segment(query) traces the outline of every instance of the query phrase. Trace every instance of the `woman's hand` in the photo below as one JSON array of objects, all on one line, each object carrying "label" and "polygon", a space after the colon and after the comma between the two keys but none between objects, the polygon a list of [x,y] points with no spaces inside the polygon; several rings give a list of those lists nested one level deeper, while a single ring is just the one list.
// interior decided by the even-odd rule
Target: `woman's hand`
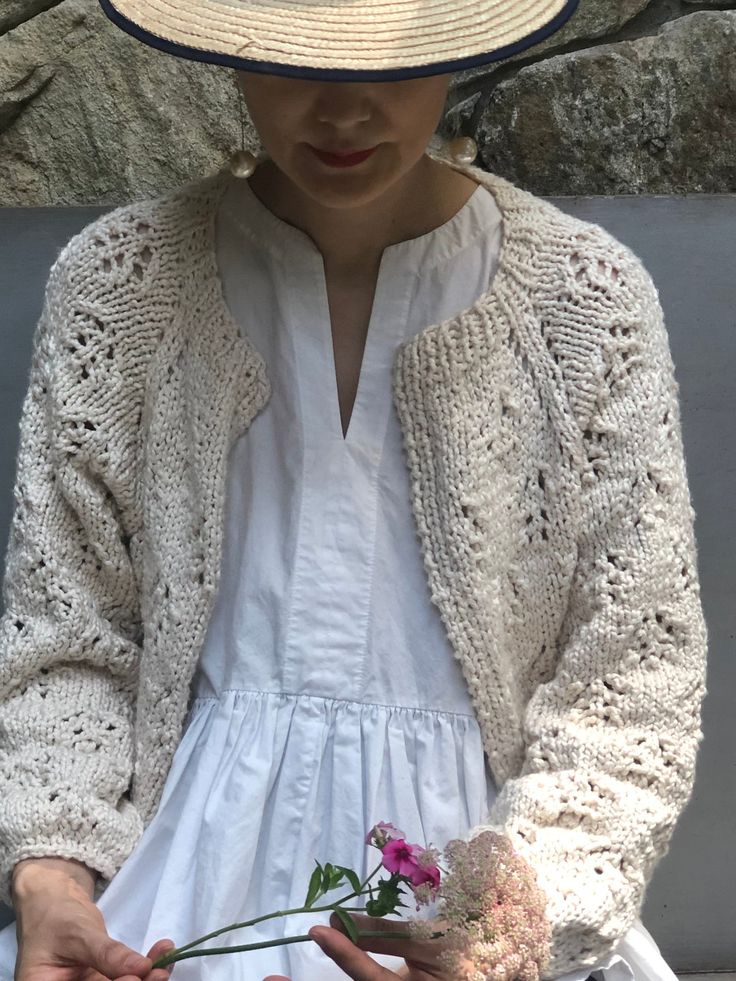
[{"label": "woman's hand", "polygon": [[[443,949],[443,938],[419,939],[410,936],[408,923],[401,921],[350,913],[359,932],[380,930],[392,933],[406,932],[406,940],[397,938],[361,937],[355,945],[340,927],[338,918],[333,914],[330,920],[331,926],[316,926],[308,931],[324,952],[354,981],[395,981],[400,978],[409,981],[452,981],[449,972],[438,963],[437,956]],[[397,973],[379,964],[365,952],[402,956],[406,963]],[[262,981],[291,981],[281,975],[269,975]],[[439,920],[430,920],[436,930],[444,929],[443,923]],[[298,981],[319,981],[319,978],[305,978]]]},{"label": "woman's hand", "polygon": [[171,972],[164,968],[152,969],[153,961],[176,945],[167,938],[156,942],[145,957],[108,935],[102,914],[92,899],[86,883],[58,868],[37,866],[23,870],[14,880],[13,891],[18,949],[14,981],[106,981],[113,978],[122,981],[168,981]]}]

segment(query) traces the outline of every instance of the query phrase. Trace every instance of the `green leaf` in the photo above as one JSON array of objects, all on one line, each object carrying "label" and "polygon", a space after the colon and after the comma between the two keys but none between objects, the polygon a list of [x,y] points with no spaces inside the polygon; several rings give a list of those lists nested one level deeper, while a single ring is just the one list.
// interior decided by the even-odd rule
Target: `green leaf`
[{"label": "green leaf", "polygon": [[330,887],[330,880],[332,875],[333,869],[332,864],[328,862],[324,865],[322,880],[322,890],[323,892],[327,891]]},{"label": "green leaf", "polygon": [[361,883],[359,878],[355,871],[346,867],[338,866],[338,867],[344,874],[355,892],[360,893],[361,891]]},{"label": "green leaf", "polygon": [[384,900],[379,898],[380,899],[372,899],[368,900],[365,906],[366,913],[370,916],[377,917],[381,917],[392,911],[392,906]]},{"label": "green leaf", "polygon": [[339,907],[335,907],[335,912],[338,917],[344,926],[348,935],[353,943],[357,943],[359,934],[357,927],[354,921],[346,911]]},{"label": "green leaf", "polygon": [[379,901],[389,905],[389,911],[392,911],[400,903],[401,897],[399,886],[399,882],[392,878],[388,880],[380,880],[378,884],[378,891]]},{"label": "green leaf", "polygon": [[335,866],[331,868],[331,872],[329,882],[329,889],[332,889],[336,887],[344,877],[345,871],[341,866]]},{"label": "green leaf", "polygon": [[319,862],[316,862],[317,866],[314,870],[311,876],[304,905],[309,908],[320,893],[323,871]]}]

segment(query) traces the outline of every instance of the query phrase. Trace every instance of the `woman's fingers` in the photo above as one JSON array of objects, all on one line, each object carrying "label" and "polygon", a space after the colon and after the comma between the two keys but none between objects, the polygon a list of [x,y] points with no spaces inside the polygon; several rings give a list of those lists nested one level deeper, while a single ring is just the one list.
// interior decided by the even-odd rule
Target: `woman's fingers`
[{"label": "woman's fingers", "polygon": [[[310,936],[317,942],[323,951],[354,981],[396,981],[397,975],[378,964],[366,953],[352,942],[349,937],[338,930],[329,927],[319,926],[308,931]],[[403,942],[397,939],[397,943]]]},{"label": "woman's fingers", "polygon": [[149,950],[147,955],[153,962],[171,950],[175,949],[176,945],[172,939],[164,938],[155,942]]},{"label": "woman's fingers", "polygon": [[[437,940],[432,941],[411,936],[408,922],[385,918],[371,917],[365,914],[351,913],[350,915],[359,933],[369,932],[402,933],[406,937],[391,937],[383,938],[379,936],[359,937],[357,945],[362,950],[374,953],[394,955],[410,959],[420,960],[430,950],[437,947]],[[330,919],[331,925],[337,929],[344,932],[338,917],[334,913]]]},{"label": "woman's fingers", "polygon": [[[164,938],[155,942],[148,952],[147,956],[154,962],[159,958],[175,948],[176,944],[170,938]],[[172,971],[176,963],[170,964],[165,967],[155,968],[144,978],[144,981],[168,981]]]}]

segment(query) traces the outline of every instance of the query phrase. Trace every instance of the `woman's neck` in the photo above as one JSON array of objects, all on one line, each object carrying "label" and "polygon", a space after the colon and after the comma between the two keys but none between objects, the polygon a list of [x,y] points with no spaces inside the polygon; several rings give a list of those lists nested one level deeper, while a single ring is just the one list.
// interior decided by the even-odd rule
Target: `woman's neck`
[{"label": "woman's neck", "polygon": [[379,196],[357,205],[328,206],[308,195],[268,159],[259,166],[249,180],[250,187],[263,204],[277,217],[307,234],[321,254],[326,267],[336,275],[349,279],[378,264],[385,247],[425,234],[448,221],[457,213],[477,187],[476,181],[425,154],[411,170]]}]

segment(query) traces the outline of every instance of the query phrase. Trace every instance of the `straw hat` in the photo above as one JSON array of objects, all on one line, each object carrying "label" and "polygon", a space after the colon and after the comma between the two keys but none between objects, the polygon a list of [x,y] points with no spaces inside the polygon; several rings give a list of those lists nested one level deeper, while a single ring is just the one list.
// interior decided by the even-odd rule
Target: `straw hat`
[{"label": "straw hat", "polygon": [[99,0],[104,12],[114,24],[148,45],[177,56],[243,70],[310,79],[338,81],[388,81],[461,71],[511,56],[552,35],[572,16],[580,0]]}]

